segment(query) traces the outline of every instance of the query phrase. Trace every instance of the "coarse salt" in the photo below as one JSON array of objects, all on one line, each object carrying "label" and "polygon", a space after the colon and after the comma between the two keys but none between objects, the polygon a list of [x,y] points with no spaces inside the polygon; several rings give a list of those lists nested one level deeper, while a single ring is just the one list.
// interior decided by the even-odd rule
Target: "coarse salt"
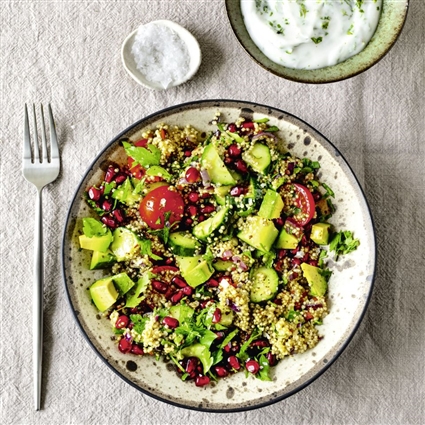
[{"label": "coarse salt", "polygon": [[145,77],[151,83],[158,84],[165,89],[178,84],[183,81],[189,70],[190,58],[188,48],[178,34],[170,28],[156,23],[150,23],[140,27],[137,32],[131,49],[137,68]]}]

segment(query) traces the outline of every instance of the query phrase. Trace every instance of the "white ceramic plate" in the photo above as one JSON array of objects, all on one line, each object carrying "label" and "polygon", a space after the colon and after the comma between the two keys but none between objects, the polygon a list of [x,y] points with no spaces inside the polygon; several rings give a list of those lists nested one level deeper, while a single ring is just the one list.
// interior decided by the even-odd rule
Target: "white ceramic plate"
[{"label": "white ceramic plate", "polygon": [[[247,102],[223,100],[208,100],[183,104],[163,110],[140,120],[115,138],[96,158],[81,181],[70,207],[63,236],[63,273],[70,304],[80,328],[91,346],[110,368],[126,381],[144,393],[161,400],[182,407],[207,411],[240,411],[264,406],[281,400],[305,387],[326,370],[341,353],[353,336],[365,312],[372,291],[376,260],[374,227],[368,206],[358,181],[339,151],[321,134],[299,118],[274,108]],[[214,128],[210,123],[219,110],[225,121],[231,122],[242,116],[256,119],[268,116],[270,125],[276,125],[280,128],[279,137],[286,141],[286,147],[297,156],[319,161],[321,165],[320,179],[334,189],[336,212],[331,220],[337,229],[352,230],[361,243],[356,251],[339,259],[337,264],[331,267],[333,273],[329,282],[329,313],[320,329],[324,337],[314,349],[285,359],[274,369],[272,382],[264,382],[242,373],[237,374],[220,381],[214,385],[198,388],[194,384],[181,381],[174,371],[173,365],[157,361],[149,356],[138,356],[120,353],[111,337],[113,332],[107,319],[101,320],[90,299],[87,289],[90,284],[108,272],[102,271],[90,271],[88,267],[90,259],[87,251],[80,250],[77,239],[80,231],[80,218],[90,215],[90,210],[83,198],[84,192],[90,186],[99,182],[109,161],[124,162],[126,157],[119,142],[122,138],[137,139],[142,131],[164,122],[182,126],[189,124],[201,130],[208,131]]]}]

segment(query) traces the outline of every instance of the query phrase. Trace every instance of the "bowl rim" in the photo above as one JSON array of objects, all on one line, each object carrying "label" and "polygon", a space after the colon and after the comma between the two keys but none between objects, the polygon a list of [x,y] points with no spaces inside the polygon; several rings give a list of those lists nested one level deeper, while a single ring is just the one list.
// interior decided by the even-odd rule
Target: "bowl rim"
[{"label": "bowl rim", "polygon": [[[366,71],[371,68],[383,59],[396,43],[403,30],[408,14],[410,4],[410,0],[398,0],[396,1],[405,3],[404,13],[401,17],[401,21],[396,33],[389,44],[370,61],[364,64],[358,69],[345,73],[345,75],[337,77],[326,77],[318,78],[314,76],[323,70],[332,68],[333,66],[311,70],[298,70],[305,74],[312,77],[298,77],[285,74],[285,70],[292,72],[296,72],[296,70],[274,63],[273,66],[283,70],[280,72],[270,68],[259,59],[256,55],[268,61],[272,62],[257,46],[252,40],[246,30],[245,25],[243,30],[252,42],[255,52],[255,54],[247,47],[234,22],[230,6],[231,3],[239,2],[243,0],[225,0],[226,13],[228,21],[234,35],[245,52],[254,62],[265,70],[281,78],[294,82],[308,84],[326,84],[340,82],[356,76]],[[357,54],[334,66],[338,66],[362,53],[361,51]],[[383,3],[392,0],[382,0]],[[374,35],[372,39],[376,36]]]},{"label": "bowl rim", "polygon": [[[150,114],[133,123],[115,137],[101,149],[82,176],[69,204],[62,235],[61,252],[61,267],[62,277],[66,292],[68,302],[75,320],[81,332],[91,348],[109,368],[129,385],[144,394],[155,399],[173,406],[195,411],[214,413],[233,413],[254,410],[275,404],[301,391],[321,376],[340,356],[352,340],[363,320],[369,305],[372,295],[376,278],[377,258],[376,229],[371,210],[363,189],[357,177],[349,164],[336,146],[314,127],[295,115],[278,108],[259,103],[232,99],[206,99],[202,100],[191,101],[167,107]],[[247,108],[251,106],[263,108],[296,120],[318,134],[333,149],[335,154],[346,167],[358,190],[364,203],[370,227],[372,231],[371,240],[372,244],[371,251],[373,258],[370,283],[364,300],[363,307],[345,339],[329,360],[310,378],[287,393],[271,398],[266,401],[252,404],[241,407],[234,407],[227,409],[219,408],[198,407],[177,402],[161,397],[150,391],[140,387],[121,373],[109,363],[89,337],[78,317],[79,313],[73,306],[66,274],[66,248],[68,236],[68,229],[72,221],[71,210],[88,175],[105,152],[120,140],[125,135],[145,122],[154,119],[158,116],[175,111],[193,109],[204,106],[216,106],[230,107],[237,104],[242,108]]]}]

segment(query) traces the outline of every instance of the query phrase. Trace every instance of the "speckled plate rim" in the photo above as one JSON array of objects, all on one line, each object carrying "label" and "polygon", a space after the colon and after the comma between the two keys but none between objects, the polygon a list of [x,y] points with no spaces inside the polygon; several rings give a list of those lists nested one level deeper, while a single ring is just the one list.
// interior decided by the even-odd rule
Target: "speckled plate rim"
[{"label": "speckled plate rim", "polygon": [[[243,49],[259,66],[275,75],[294,82],[312,84],[323,84],[339,82],[353,77],[362,73],[377,64],[391,49],[395,44],[401,33],[407,17],[409,6],[409,0],[384,0],[384,4],[382,14],[386,13],[386,18],[393,20],[391,27],[393,34],[387,37],[384,34],[386,21],[380,19],[377,29],[370,42],[363,51],[341,63],[334,66],[313,70],[299,70],[288,68],[273,62],[266,56],[262,52],[252,40],[244,24],[242,15],[239,4],[241,0],[225,0],[226,10],[229,24],[236,38]],[[373,54],[373,48],[377,49]],[[387,9],[389,3],[391,7]]]},{"label": "speckled plate rim", "polygon": [[[352,169],[339,150],[325,137],[308,123],[296,116],[280,109],[253,102],[225,99],[213,99],[188,102],[162,109],[141,119],[128,127],[108,143],[96,157],[82,177],[71,201],[66,218],[62,237],[61,256],[62,275],[69,305],[79,328],[89,345],[105,364],[116,374],[127,383],[144,394],[158,400],[174,406],[196,411],[215,413],[227,413],[247,411],[262,408],[286,399],[305,388],[322,375],[336,360],[348,346],[358,329],[364,317],[372,295],[376,273],[377,252],[375,227],[371,211],[363,190]],[[369,286],[362,305],[362,309],[350,324],[349,333],[345,335],[344,342],[338,345],[336,349],[330,350],[322,363],[313,369],[319,368],[312,376],[300,384],[295,383],[295,387],[283,394],[275,396],[257,403],[228,408],[224,407],[216,408],[199,407],[174,401],[160,396],[141,387],[125,376],[111,364],[91,340],[79,319],[79,312],[75,310],[67,280],[66,265],[66,249],[69,232],[69,228],[71,224],[72,208],[85,181],[95,165],[107,150],[137,128],[144,127],[144,124],[173,112],[203,108],[201,107],[228,108],[234,108],[243,111],[258,108],[263,109],[262,114],[278,114],[280,119],[284,118],[297,125],[301,125],[304,130],[308,129],[309,133],[320,139],[320,144],[333,155],[346,174],[360,196],[366,216],[368,227],[372,233],[370,237],[372,258],[370,272],[367,279]]]}]

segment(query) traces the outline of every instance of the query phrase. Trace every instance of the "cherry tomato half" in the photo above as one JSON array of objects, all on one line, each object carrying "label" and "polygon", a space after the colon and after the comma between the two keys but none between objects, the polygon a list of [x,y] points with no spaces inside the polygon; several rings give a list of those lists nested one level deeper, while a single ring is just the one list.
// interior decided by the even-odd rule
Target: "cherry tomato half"
[{"label": "cherry tomato half", "polygon": [[140,205],[139,209],[141,217],[148,225],[151,229],[160,229],[164,227],[167,218],[170,224],[180,221],[183,217],[184,205],[184,201],[181,195],[176,191],[167,186],[161,186],[149,192],[143,199]]},{"label": "cherry tomato half", "polygon": [[304,226],[314,217],[315,211],[315,202],[312,194],[308,188],[298,183],[294,183],[290,185],[295,189],[296,193],[296,197],[294,199],[294,203],[296,207],[300,209],[300,213],[297,214],[292,217],[295,222],[300,226]]}]

